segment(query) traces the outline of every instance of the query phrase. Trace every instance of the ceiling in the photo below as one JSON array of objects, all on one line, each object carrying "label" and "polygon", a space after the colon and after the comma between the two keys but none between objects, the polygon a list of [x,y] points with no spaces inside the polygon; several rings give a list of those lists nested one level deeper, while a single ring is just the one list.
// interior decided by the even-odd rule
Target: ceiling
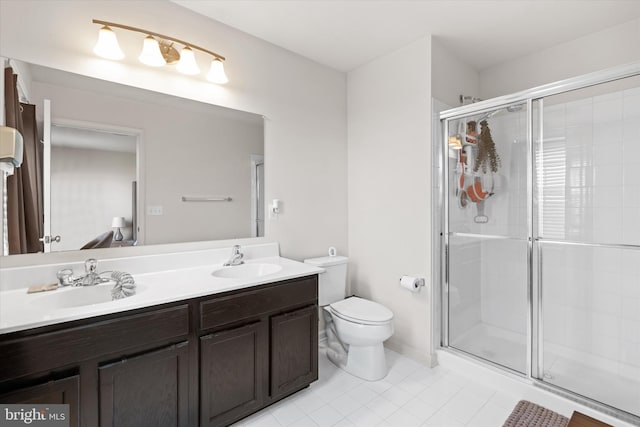
[{"label": "ceiling", "polygon": [[479,70],[608,28],[640,17],[640,1],[636,0],[416,0],[412,1],[354,0],[171,0],[184,7],[340,71],[349,71],[377,57],[397,49],[427,34],[435,35],[444,46],[469,64]]}]

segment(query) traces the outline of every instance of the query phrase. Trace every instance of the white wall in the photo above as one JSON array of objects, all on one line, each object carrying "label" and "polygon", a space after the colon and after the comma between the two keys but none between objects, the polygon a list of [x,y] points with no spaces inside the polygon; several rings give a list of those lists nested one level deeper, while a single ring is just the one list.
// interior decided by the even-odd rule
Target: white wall
[{"label": "white wall", "polygon": [[505,95],[537,86],[635,61],[640,60],[640,18],[635,20],[561,44],[548,49],[482,70],[480,74],[481,98],[486,99],[498,96]]},{"label": "white wall", "polygon": [[[267,222],[265,240],[280,242],[282,255],[298,259],[324,254],[328,246],[336,246],[341,253],[347,252],[346,130],[346,79],[345,75],[168,2],[154,2],[151,8],[149,2],[77,1],[22,1],[3,1],[0,17],[0,55],[104,79],[265,115],[265,159],[266,201],[277,198],[283,201],[282,213],[277,220]],[[122,63],[99,59],[91,52],[97,36],[98,26],[91,23],[92,18],[118,22],[172,35],[221,53],[228,58],[225,67],[231,82],[225,86],[211,85],[202,76],[184,77],[168,69],[153,69],[138,64],[136,59],[143,37],[134,33],[118,32],[119,39],[128,59]],[[52,257],[34,256],[16,261],[2,260],[2,264],[44,262]],[[24,31],[25,18],[30,22],[29,31]]]},{"label": "white wall", "polygon": [[478,97],[480,96],[480,75],[478,70],[477,70],[449,51],[437,37],[433,37],[432,42],[432,65],[431,70],[432,96],[442,102],[454,108],[460,105],[459,99],[459,95]]},{"label": "white wall", "polygon": [[51,212],[52,234],[61,236],[61,241],[52,245],[52,250],[77,250],[94,238],[101,234],[112,230],[111,226],[113,217],[124,216],[129,227],[122,230],[125,239],[131,239],[132,182],[136,177],[136,157],[135,153],[53,146],[51,151],[52,155],[51,168],[51,197],[56,203],[52,203]]},{"label": "white wall", "polygon": [[394,312],[395,334],[386,344],[424,362],[430,363],[430,315],[426,290],[413,294],[398,287],[398,280],[403,273],[430,278],[430,248],[431,236],[430,217],[430,162],[431,94],[430,90],[431,52],[430,37],[424,37],[400,49],[373,61],[348,73],[348,133],[349,243],[351,292],[381,302]]}]

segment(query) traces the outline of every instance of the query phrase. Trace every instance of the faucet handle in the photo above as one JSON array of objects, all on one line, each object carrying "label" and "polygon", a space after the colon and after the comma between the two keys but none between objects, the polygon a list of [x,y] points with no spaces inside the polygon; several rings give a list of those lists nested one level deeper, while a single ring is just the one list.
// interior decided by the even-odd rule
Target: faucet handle
[{"label": "faucet handle", "polygon": [[97,268],[97,260],[92,258],[86,260],[84,264],[85,266],[85,272],[88,273],[95,273]]}]

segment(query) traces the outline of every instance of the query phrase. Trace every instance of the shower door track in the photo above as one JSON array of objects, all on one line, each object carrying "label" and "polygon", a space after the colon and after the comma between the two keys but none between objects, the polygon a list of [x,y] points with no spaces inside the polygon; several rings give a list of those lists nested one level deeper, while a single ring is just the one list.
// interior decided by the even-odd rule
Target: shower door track
[{"label": "shower door track", "polygon": [[596,243],[582,242],[563,240],[543,238],[537,238],[536,241],[542,243],[548,243],[560,245],[569,245],[576,246],[595,247],[615,249],[632,249],[640,250],[640,245],[629,244],[615,243]]},{"label": "shower door track", "polygon": [[440,113],[440,119],[451,119],[463,117],[473,114],[478,114],[505,107],[511,104],[522,103],[528,100],[534,100],[608,82],[634,76],[640,74],[640,61],[635,61],[627,64],[575,77],[544,85],[507,95],[501,96],[471,104],[446,110]]}]

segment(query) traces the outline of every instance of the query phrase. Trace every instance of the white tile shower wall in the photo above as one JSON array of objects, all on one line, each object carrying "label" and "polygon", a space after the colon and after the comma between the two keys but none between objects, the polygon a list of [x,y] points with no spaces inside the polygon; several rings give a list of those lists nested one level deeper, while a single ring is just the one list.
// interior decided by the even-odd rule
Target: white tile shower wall
[{"label": "white tile shower wall", "polygon": [[[526,332],[526,247],[524,241],[514,243],[506,240],[490,240],[480,244],[477,240],[456,239],[450,240],[451,266],[450,287],[452,291],[450,323],[450,335],[452,343],[481,322],[524,335]],[[484,202],[485,213],[489,219],[488,223],[482,225],[473,221],[478,212],[478,207],[470,202],[464,210],[460,208],[455,198],[456,179],[455,174],[456,160],[450,158],[451,183],[449,190],[450,204],[450,231],[525,238],[528,232],[527,219],[527,163],[526,112],[524,108],[519,112],[502,111],[488,120],[490,129],[502,164],[495,176],[494,194]],[[457,121],[451,121],[450,128],[453,134],[458,127]]]},{"label": "white tile shower wall", "polygon": [[482,245],[476,240],[452,237],[449,242],[450,263],[449,270],[449,337],[452,345],[481,322],[482,298],[479,281],[482,261],[481,255]]},{"label": "white tile shower wall", "polygon": [[543,248],[543,287],[545,367],[551,367],[558,358],[570,359],[588,366],[595,366],[624,377],[640,379],[640,250],[546,244]]},{"label": "white tile shower wall", "polygon": [[[459,207],[456,197],[456,159],[451,159],[449,164],[451,183],[449,187],[450,207],[450,229],[454,232],[460,232],[519,237],[525,238],[528,232],[527,221],[527,150],[526,127],[526,110],[510,113],[504,110],[494,117],[488,119],[488,123],[501,163],[497,173],[486,176],[487,190],[492,190],[493,195],[484,201],[484,213],[490,220],[486,223],[477,223],[473,220],[478,214],[477,206],[469,200],[467,207],[463,209]],[[458,127],[458,120],[450,122],[450,135],[455,134]],[[466,120],[474,120],[479,116],[472,116]],[[464,188],[468,188],[471,183],[465,182]],[[471,163],[468,168],[473,169]],[[455,151],[456,157],[459,151]]]},{"label": "white tile shower wall", "polygon": [[[501,185],[494,190],[496,194],[485,202],[489,223],[483,226],[483,233],[523,238],[528,235],[527,214],[527,166],[526,109],[523,105],[521,112],[512,112],[504,111],[489,120],[494,142],[501,159],[501,166],[498,172]],[[485,243],[483,251],[482,276],[482,322],[521,334],[526,334],[526,247],[524,241],[514,242],[497,240]]]},{"label": "white tile shower wall", "polygon": [[[545,127],[542,162],[554,161],[544,151],[554,149],[564,152],[564,204],[556,205],[559,209],[542,211],[542,237],[582,242],[640,245],[640,138],[640,87],[628,89],[545,107]],[[543,248],[543,284],[544,318],[545,366],[551,366],[558,357],[564,357],[608,370],[619,375],[640,379],[640,248],[623,249],[545,244]],[[543,183],[543,204],[551,204],[556,194]],[[553,170],[548,167],[542,171],[542,180]]]},{"label": "white tile shower wall", "polygon": [[[544,116],[544,140],[540,150],[542,159],[541,170],[543,211],[542,215],[541,232],[544,237],[589,242],[640,245],[640,225],[637,220],[640,216],[640,180],[638,173],[640,166],[640,88],[634,88],[612,93],[545,107]],[[558,167],[563,168],[565,185],[560,194],[554,192],[544,180],[549,180]],[[564,195],[565,204],[557,211],[557,198]],[[564,156],[565,164],[557,164],[558,156]]]},{"label": "white tile shower wall", "polygon": [[481,312],[481,318],[483,323],[521,334],[523,344],[527,331],[527,323],[526,319],[527,307],[527,240],[516,241],[512,240],[491,240],[483,242],[481,270],[481,291],[482,295]]}]

